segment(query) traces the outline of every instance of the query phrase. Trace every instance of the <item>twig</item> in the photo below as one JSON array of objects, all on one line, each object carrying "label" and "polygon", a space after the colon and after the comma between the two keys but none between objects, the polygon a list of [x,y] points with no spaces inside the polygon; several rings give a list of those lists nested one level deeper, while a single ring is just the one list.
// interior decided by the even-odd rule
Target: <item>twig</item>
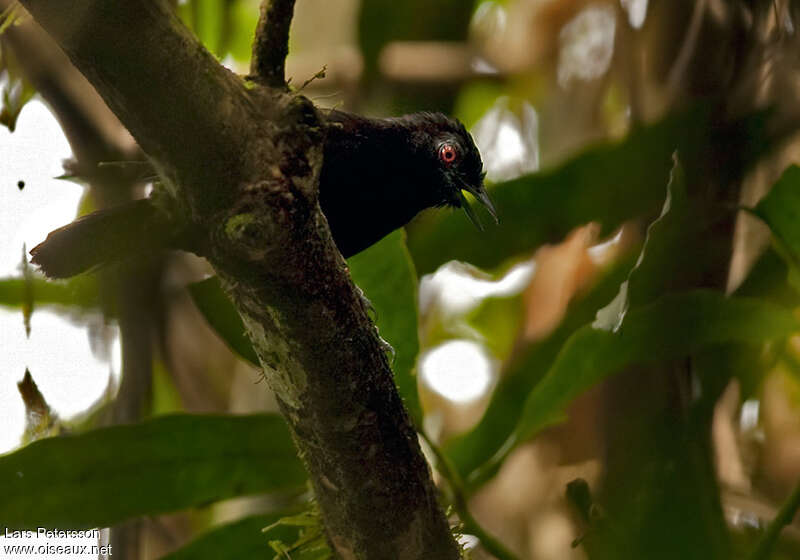
[{"label": "twig", "polygon": [[750,557],[750,560],[767,560],[772,557],[772,551],[776,544],[781,531],[791,523],[800,508],[800,483],[798,483],[792,493],[782,506],[777,515],[769,525],[760,540]]},{"label": "twig", "polygon": [[452,494],[452,504],[463,525],[463,531],[478,538],[485,549],[499,560],[517,560],[517,556],[507,548],[497,539],[485,530],[472,515],[469,509],[464,490],[464,483],[458,471],[452,464],[449,459],[426,435],[422,434],[437,459],[437,467],[442,475],[446,479]]},{"label": "twig", "polygon": [[289,31],[294,9],[295,0],[262,0],[259,20],[257,26],[253,47],[250,79],[264,84],[271,87],[286,89],[285,72],[285,60],[288,53],[288,45]]}]

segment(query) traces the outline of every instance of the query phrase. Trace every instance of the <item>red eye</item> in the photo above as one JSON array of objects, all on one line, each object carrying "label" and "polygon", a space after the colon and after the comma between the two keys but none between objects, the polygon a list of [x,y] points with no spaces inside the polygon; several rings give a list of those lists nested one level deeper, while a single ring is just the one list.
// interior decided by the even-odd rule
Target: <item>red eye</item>
[{"label": "red eye", "polygon": [[454,146],[450,144],[443,144],[439,149],[439,157],[442,162],[448,165],[452,164],[456,160],[457,156],[457,152]]}]

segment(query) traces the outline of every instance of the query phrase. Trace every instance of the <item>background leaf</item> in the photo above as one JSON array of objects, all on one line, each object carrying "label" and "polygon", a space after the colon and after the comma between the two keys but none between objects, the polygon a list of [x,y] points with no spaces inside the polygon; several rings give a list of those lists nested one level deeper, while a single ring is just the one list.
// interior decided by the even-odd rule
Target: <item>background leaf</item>
[{"label": "background leaf", "polygon": [[278,540],[291,543],[296,539],[300,528],[283,525],[277,525],[267,533],[262,532],[262,529],[275,523],[288,513],[284,512],[251,516],[210,530],[180,549],[162,558],[162,560],[217,560],[223,558],[273,559],[277,556],[268,543],[272,540]]},{"label": "background leaf", "polygon": [[531,345],[508,365],[494,392],[486,411],[478,424],[470,431],[447,442],[443,448],[464,478],[493,456],[512,433],[523,409],[528,394],[544,376],[555,359],[565,342],[574,331],[593,320],[596,310],[612,298],[634,263],[630,257],[610,269],[585,296],[572,303],[560,325],[546,338]]},{"label": "background leaf", "polygon": [[614,333],[587,325],[575,332],[566,343],[547,374],[528,396],[521,416],[512,436],[503,447],[503,453],[494,457],[490,463],[472,476],[472,484],[483,481],[494,474],[498,465],[514,446],[562,419],[568,403],[598,382],[630,365],[676,359],[709,346],[733,341],[751,343],[786,337],[800,329],[800,323],[789,310],[759,300],[742,298],[728,298],[717,292],[699,290],[691,292],[668,295],[647,306],[630,311],[621,328]]},{"label": "background leaf", "polygon": [[376,314],[375,321],[381,335],[394,349],[395,355],[392,365],[397,386],[412,417],[419,422],[422,417],[417,388],[417,381],[414,369],[419,347],[417,309],[417,276],[404,242],[404,231],[397,230],[366,250],[348,259],[348,264],[353,281],[362,289],[374,308]]},{"label": "background leaf", "polygon": [[246,334],[244,325],[237,311],[222,289],[218,277],[214,276],[205,280],[191,284],[187,287],[195,304],[211,327],[227,345],[230,349],[241,357],[255,366],[260,367],[259,361],[250,341]]},{"label": "background leaf", "polygon": [[754,207],[754,213],[762,219],[770,228],[782,251],[795,268],[800,264],[800,167],[793,165],[787,169],[765,197]]},{"label": "background leaf", "polygon": [[80,435],[51,438],[37,441],[13,453],[0,458],[0,486],[4,489],[0,512],[0,525],[15,529],[32,529],[40,526],[73,529],[109,526],[134,516],[167,512],[206,504],[231,497],[273,491],[297,491],[303,487],[306,476],[283,420],[278,415],[228,416],[172,415],[136,424],[99,429]]},{"label": "background leaf", "polygon": [[67,281],[49,281],[38,275],[32,275],[26,288],[26,279],[21,277],[0,278],[0,305],[19,309],[25,305],[27,296],[25,290],[29,289],[33,299],[33,303],[38,306],[55,306],[67,309],[80,310],[84,311],[97,309],[99,305],[96,283],[94,277],[87,275],[77,277]]}]

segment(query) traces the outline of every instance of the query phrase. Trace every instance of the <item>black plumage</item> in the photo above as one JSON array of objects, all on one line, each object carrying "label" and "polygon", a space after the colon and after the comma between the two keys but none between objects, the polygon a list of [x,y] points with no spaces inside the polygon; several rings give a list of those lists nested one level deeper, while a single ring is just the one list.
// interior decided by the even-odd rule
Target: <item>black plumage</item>
[{"label": "black plumage", "polygon": [[[343,256],[348,257],[370,246],[392,231],[404,225],[423,209],[443,206],[462,207],[473,222],[481,227],[462,191],[467,190],[496,217],[495,211],[483,186],[482,160],[472,138],[460,122],[438,113],[418,113],[396,118],[369,118],[334,110],[327,113],[328,122],[320,182],[320,205],[328,221],[334,240]],[[68,277],[109,262],[175,245],[182,233],[153,202],[148,199],[90,214],[49,234],[46,240],[31,251],[32,260],[49,277]]]}]

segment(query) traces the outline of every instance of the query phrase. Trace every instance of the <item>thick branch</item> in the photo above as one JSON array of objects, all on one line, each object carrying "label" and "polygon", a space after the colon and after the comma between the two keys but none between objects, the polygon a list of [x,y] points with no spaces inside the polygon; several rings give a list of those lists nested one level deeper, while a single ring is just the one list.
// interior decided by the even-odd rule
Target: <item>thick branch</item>
[{"label": "thick branch", "polygon": [[282,89],[286,89],[285,72],[285,60],[288,53],[288,42],[290,26],[294,8],[295,0],[262,0],[253,49],[251,65],[251,79],[268,86]]},{"label": "thick branch", "polygon": [[[317,202],[317,188],[325,129],[314,107],[303,98],[260,87],[250,87],[220,66],[189,34],[161,1],[149,0],[77,0],[67,3],[56,0],[21,0],[40,24],[51,34],[147,152],[168,175],[171,195],[201,237],[198,245],[216,269],[245,321],[269,384],[275,392],[309,471],[333,550],[342,558],[377,559],[458,559],[459,553],[442,511],[415,432],[395,388],[391,371],[374,327],[338,253]],[[288,29],[289,12],[282,26]]]},{"label": "thick branch", "polygon": [[[231,169],[239,168],[239,156],[247,139],[229,123],[246,119],[248,102],[241,80],[216,62],[213,56],[201,47],[162,0],[84,0],[72,2],[59,2],[51,0],[28,0],[22,3],[39,23],[55,40],[94,87],[147,154],[154,158],[174,185],[192,185],[196,187],[182,193],[192,210],[202,210],[212,203],[208,196],[199,196],[210,178],[228,177]],[[215,181],[214,195],[223,196],[225,183]]]}]

